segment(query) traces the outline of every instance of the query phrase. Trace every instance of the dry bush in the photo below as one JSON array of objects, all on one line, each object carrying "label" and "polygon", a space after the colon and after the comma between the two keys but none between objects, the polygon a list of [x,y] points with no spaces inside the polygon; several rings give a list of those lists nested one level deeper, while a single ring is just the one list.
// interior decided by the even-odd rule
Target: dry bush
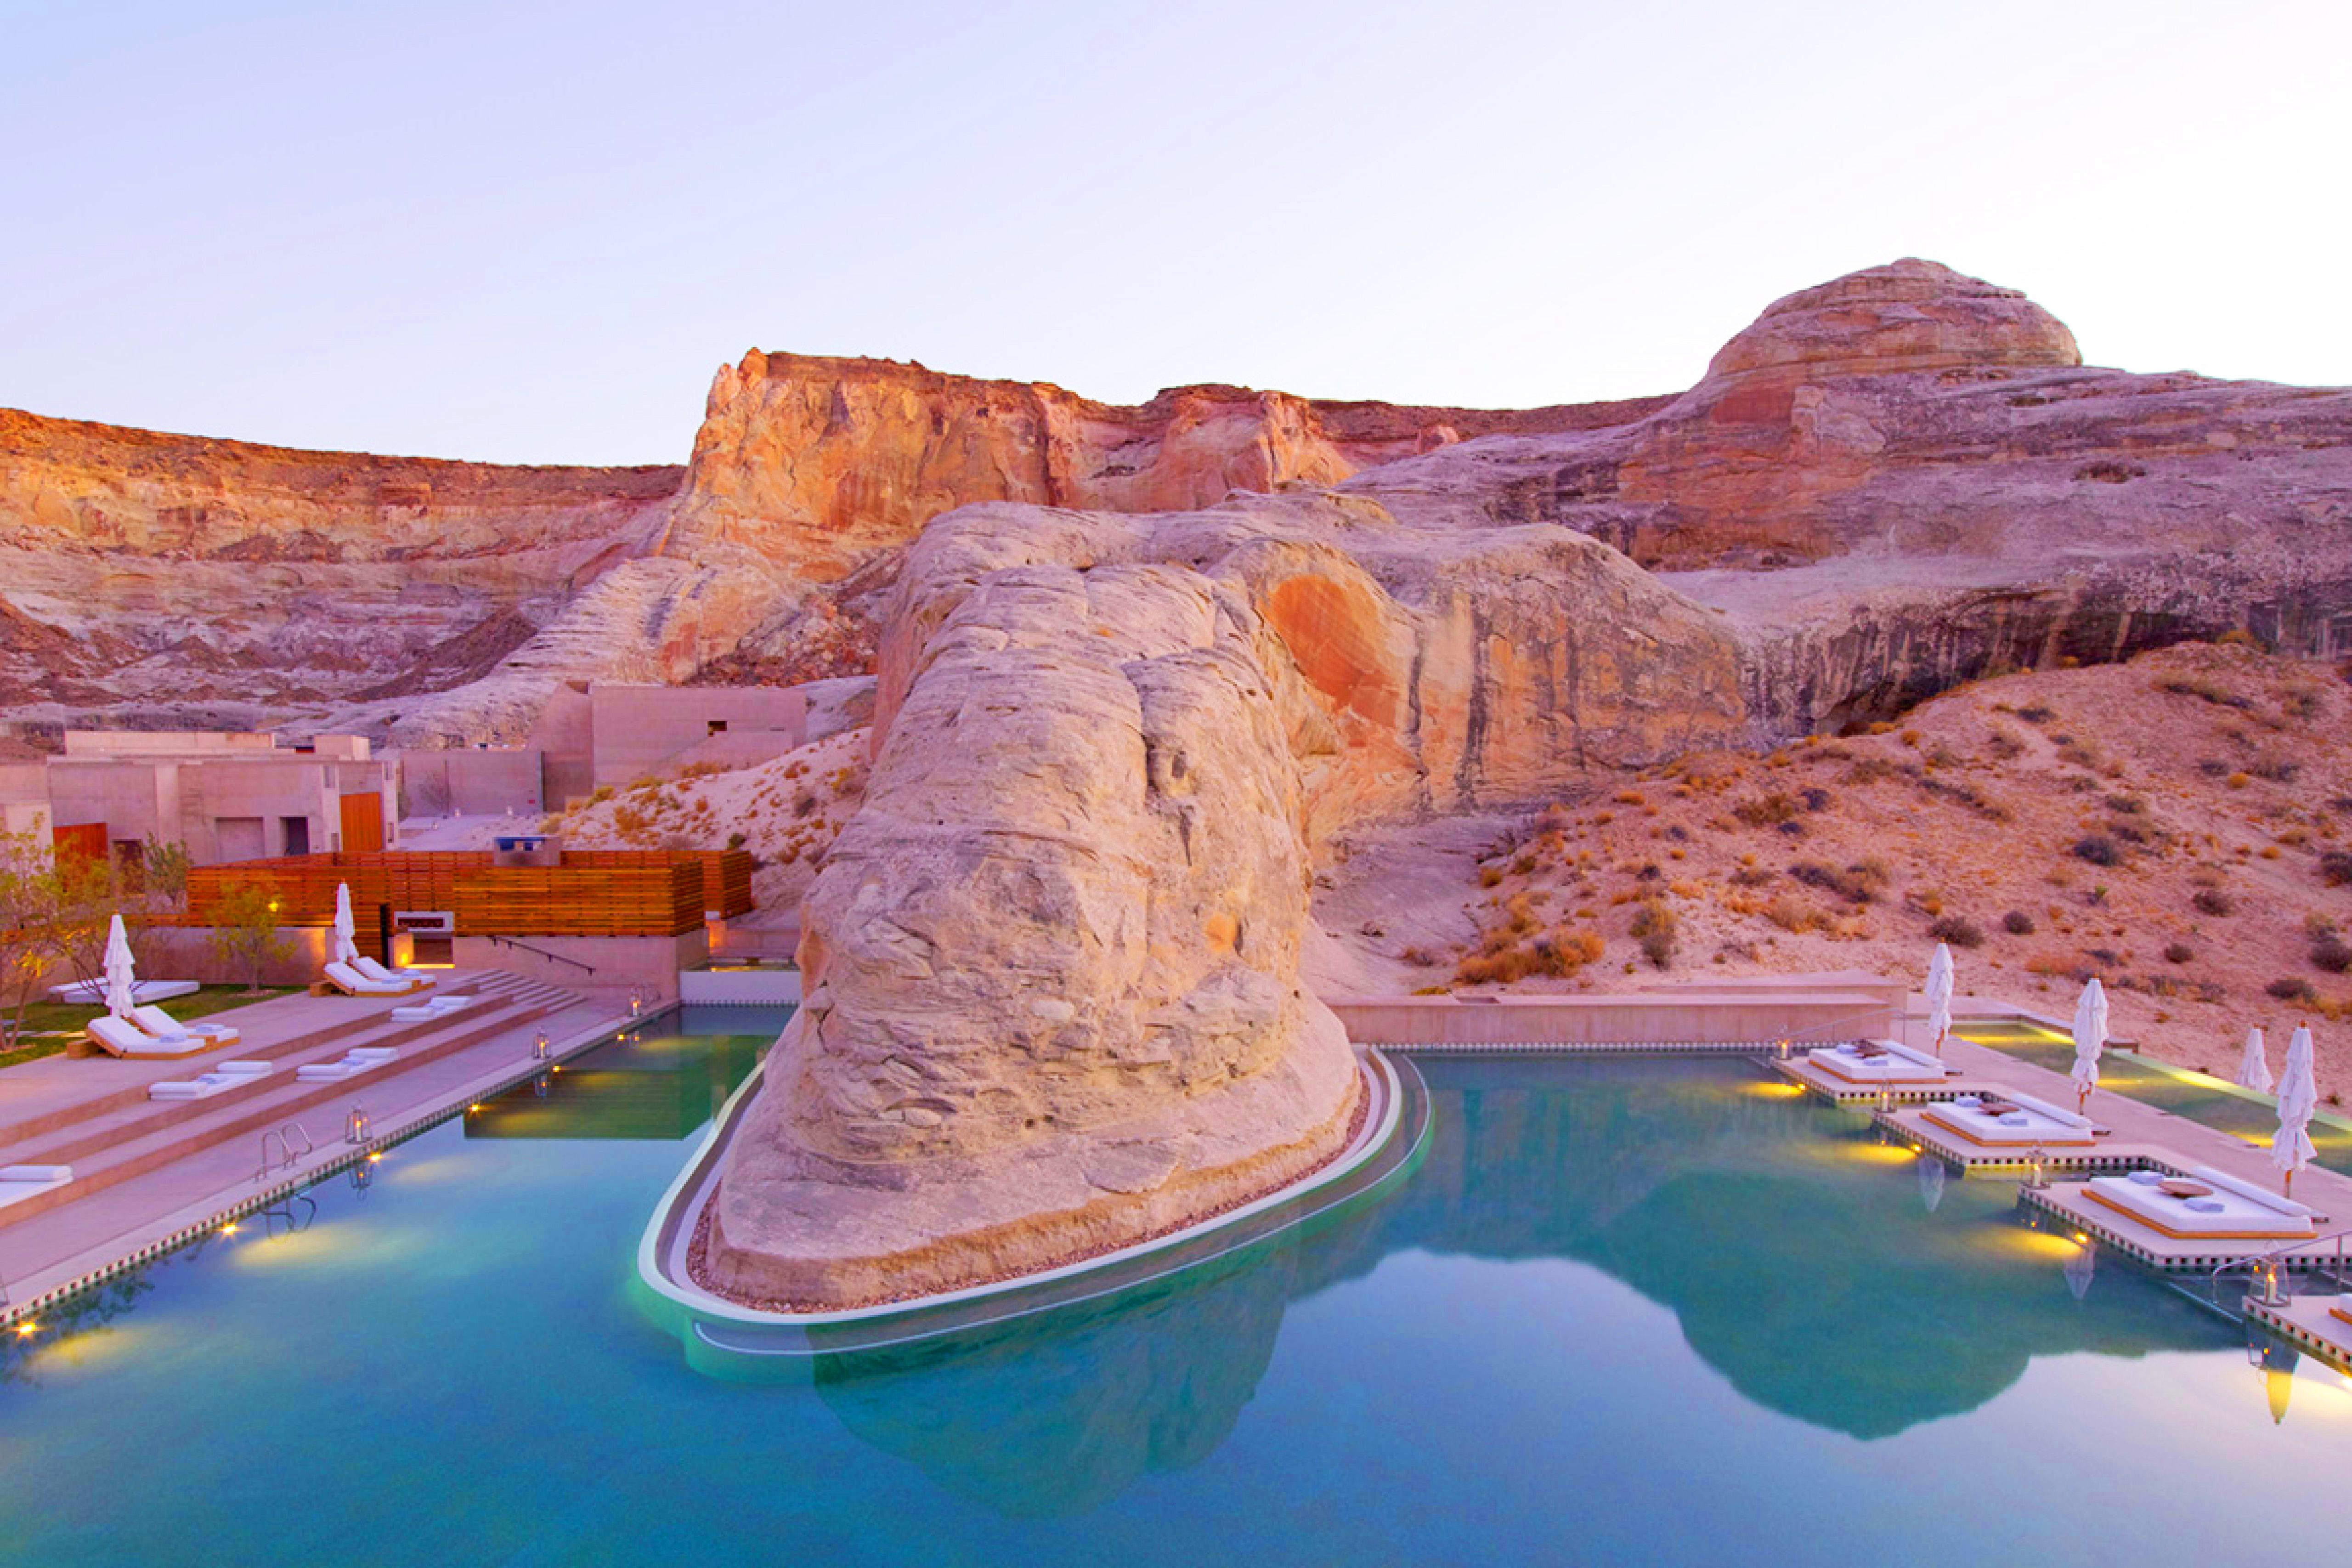
[{"label": "dry bush", "polygon": [[1637,940],[1643,954],[1655,968],[1664,969],[1670,966],[1678,941],[1678,924],[1674,910],[1662,899],[1654,897],[1644,900],[1633,918],[1629,932]]},{"label": "dry bush", "polygon": [[1797,816],[1800,808],[1797,801],[1786,793],[1775,791],[1747,801],[1735,807],[1734,814],[1740,822],[1749,827],[1774,826],[1790,821]]},{"label": "dry bush", "polygon": [[1772,900],[1763,911],[1766,919],[1783,931],[1795,934],[1829,930],[1832,922],[1831,917],[1820,909],[1783,894]]},{"label": "dry bush", "polygon": [[1929,927],[1929,934],[1937,941],[1966,949],[1973,949],[1983,945],[1985,932],[1973,922],[1959,914],[1944,915],[1934,921]]},{"label": "dry bush", "polygon": [[2035,929],[2035,922],[2027,912],[2018,910],[2011,910],[2002,918],[2003,929],[2011,934],[2020,936],[2032,934]]}]

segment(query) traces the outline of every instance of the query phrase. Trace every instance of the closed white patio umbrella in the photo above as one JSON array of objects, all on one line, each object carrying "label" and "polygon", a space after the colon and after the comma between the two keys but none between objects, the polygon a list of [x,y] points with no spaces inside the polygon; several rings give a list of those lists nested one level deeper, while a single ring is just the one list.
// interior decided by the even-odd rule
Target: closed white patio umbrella
[{"label": "closed white patio umbrella", "polygon": [[339,882],[333,928],[334,960],[349,964],[360,957],[355,943],[355,924],[348,882]]},{"label": "closed white patio umbrella", "polygon": [[2270,1093],[2273,1087],[2273,1079],[2267,1066],[2265,1042],[2262,1029],[2258,1026],[2249,1029],[2234,1080],[2237,1085],[2260,1093]]},{"label": "closed white patio umbrella", "polygon": [[111,919],[102,968],[105,989],[105,1004],[110,1016],[127,1019],[136,1004],[134,962],[123,920],[117,912]]},{"label": "closed white patio umbrella", "polygon": [[2074,1017],[2073,1035],[2075,1055],[2069,1075],[2078,1089],[2078,1113],[2086,1106],[2088,1094],[2097,1087],[2100,1079],[2099,1061],[2108,1033],[2108,1005],[2100,983],[2095,976],[2087,983],[2080,997]]},{"label": "closed white patio umbrella", "polygon": [[1955,982],[1954,963],[1948,945],[1938,942],[1929,966],[1925,994],[1930,1011],[1930,1027],[1935,1053],[1939,1056],[1950,1027],[1952,1001]]},{"label": "closed white patio umbrella", "polygon": [[2294,1173],[2315,1158],[2316,1151],[2307,1131],[2317,1104],[2312,1035],[2307,1026],[2298,1026],[2290,1040],[2278,1091],[2279,1124],[2270,1152],[2271,1162],[2283,1174],[2283,1192],[2290,1196]]}]

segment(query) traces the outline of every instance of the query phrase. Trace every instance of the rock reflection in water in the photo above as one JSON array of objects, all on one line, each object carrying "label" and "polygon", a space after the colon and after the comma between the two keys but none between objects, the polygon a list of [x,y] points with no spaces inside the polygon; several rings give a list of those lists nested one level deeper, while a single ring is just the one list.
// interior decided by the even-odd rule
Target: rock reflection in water
[{"label": "rock reflection in water", "polygon": [[1268,1366],[1287,1301],[1298,1287],[1298,1247],[1286,1237],[1219,1261],[1144,1290],[1017,1321],[972,1334],[886,1350],[826,1356],[816,1363],[813,1379],[819,1396],[861,1439],[916,1462],[939,1485],[1010,1517],[1082,1513],[1109,1500],[1147,1472],[1180,1469],[1207,1458],[1231,1432]]},{"label": "rock reflection in water", "polygon": [[952,1339],[820,1361],[814,1373],[818,1394],[861,1439],[917,1462],[942,1486],[1008,1515],[1066,1514],[1098,1506],[1146,1473],[1195,1464],[1224,1440],[1268,1366],[1286,1303],[1363,1274],[1402,1250],[1500,1260],[1563,1258],[1590,1264],[1675,1311],[1687,1346],[1754,1403],[1828,1430],[1870,1439],[1982,1405],[2018,1381],[2033,1357],[2083,1352],[2136,1357],[2159,1350],[2210,1348],[2228,1331],[2156,1280],[2130,1272],[2087,1296],[2087,1255],[2069,1240],[2019,1226],[2010,1183],[1958,1180],[1932,1187],[1911,1166],[1910,1151],[1880,1145],[1861,1117],[1750,1090],[1748,1068],[1720,1062],[1423,1060],[1434,1110],[1431,1145],[1418,1172],[1391,1196],[1151,1289]]}]

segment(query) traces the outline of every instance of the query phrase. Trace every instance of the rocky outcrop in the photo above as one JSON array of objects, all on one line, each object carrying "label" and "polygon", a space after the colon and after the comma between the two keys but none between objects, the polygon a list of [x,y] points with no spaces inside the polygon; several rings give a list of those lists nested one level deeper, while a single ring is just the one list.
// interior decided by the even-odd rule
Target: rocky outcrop
[{"label": "rocky outcrop", "polygon": [[1143,519],[1001,503],[961,510],[929,529],[909,557],[881,650],[876,762],[867,794],[803,901],[801,960],[807,993],[733,1147],[709,1217],[707,1278],[746,1298],[827,1307],[949,1289],[1125,1244],[1226,1207],[1312,1169],[1342,1142],[1358,1090],[1345,1034],[1298,980],[1309,865],[1324,833],[1363,814],[1460,803],[1579,766],[1662,755],[1739,728],[1737,652],[1727,636],[1602,545],[1555,528],[1447,541],[1406,532],[1376,508],[1303,494]]},{"label": "rocky outcrop", "polygon": [[1749,649],[1748,692],[1759,733],[1782,733],[1884,715],[1937,689],[2004,667],[2122,657],[2167,641],[2246,627],[2294,652],[2333,656],[2352,647],[2352,393],[2084,368],[2067,330],[2020,295],[1916,259],[1869,269],[1780,300],[1724,348],[1699,385],[1639,421],[1591,433],[1477,440],[1367,472],[1344,483],[1415,526],[1460,530],[1551,521],[1609,542],[1693,598],[1725,610]]},{"label": "rocky outcrop", "polygon": [[612,564],[644,551],[681,478],[679,468],[523,468],[294,450],[51,419],[0,409],[0,573],[15,621],[71,642],[79,657],[16,669],[6,693],[19,710],[63,714],[107,706],[170,713],[206,703],[314,704],[447,687],[489,669]]}]

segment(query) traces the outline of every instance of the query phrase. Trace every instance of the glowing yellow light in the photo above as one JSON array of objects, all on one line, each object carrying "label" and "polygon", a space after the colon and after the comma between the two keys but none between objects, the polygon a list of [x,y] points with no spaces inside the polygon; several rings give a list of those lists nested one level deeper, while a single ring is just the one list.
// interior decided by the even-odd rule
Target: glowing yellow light
[{"label": "glowing yellow light", "polygon": [[468,1114],[477,1113],[480,1111],[482,1108],[479,1104],[471,1104],[467,1109]]},{"label": "glowing yellow light", "polygon": [[1747,1092],[1759,1097],[1782,1099],[1801,1096],[1806,1092],[1802,1087],[1792,1083],[1772,1082],[1759,1082],[1748,1085]]},{"label": "glowing yellow light", "polygon": [[2074,1237],[2075,1243],[2087,1245],[2089,1238],[2085,1233],[2076,1232]]},{"label": "glowing yellow light", "polygon": [[380,1162],[383,1156],[379,1152],[370,1152],[367,1157],[367,1161],[372,1163]]},{"label": "glowing yellow light", "polygon": [[29,1337],[38,1331],[38,1324],[31,1321],[24,1321],[16,1325],[16,1331],[19,1337]]},{"label": "glowing yellow light", "polygon": [[223,1225],[220,1232],[225,1236],[232,1236],[236,1234],[238,1228],[235,1222]]}]

